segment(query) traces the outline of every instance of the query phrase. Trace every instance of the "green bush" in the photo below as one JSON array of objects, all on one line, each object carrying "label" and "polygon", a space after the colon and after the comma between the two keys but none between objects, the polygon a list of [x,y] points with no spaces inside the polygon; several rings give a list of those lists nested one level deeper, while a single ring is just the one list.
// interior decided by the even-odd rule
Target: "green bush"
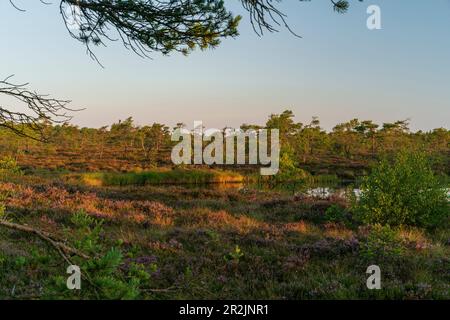
[{"label": "green bush", "polygon": [[343,206],[336,204],[334,204],[327,208],[325,212],[324,219],[325,222],[329,222],[341,224],[347,227],[351,228],[355,227],[355,222],[353,218],[346,208],[342,207]]},{"label": "green bush", "polygon": [[431,227],[436,226],[445,219],[448,218],[449,212],[446,190],[444,186],[434,174],[425,154],[421,153],[410,153],[402,152],[396,156],[392,165],[388,160],[384,159],[375,167],[370,175],[363,180],[360,199],[355,202],[355,211],[362,221],[366,223],[376,223],[393,226],[408,225],[423,227]]},{"label": "green bush", "polygon": [[121,270],[124,263],[122,252],[116,248],[107,249],[100,240],[103,229],[103,223],[87,214],[83,210],[71,216],[71,222],[75,228],[65,230],[73,240],[75,248],[89,255],[91,259],[85,259],[73,257],[75,264],[79,266],[83,275],[83,289],[77,292],[68,290],[66,286],[66,278],[61,275],[51,278],[51,286],[47,288],[46,298],[52,298],[56,299],[67,298],[90,299],[94,298],[99,299],[136,299],[140,297],[141,293],[140,288],[150,279],[150,275],[144,268],[142,264],[135,263],[131,264],[128,271]]},{"label": "green bush", "polygon": [[226,255],[224,258],[227,261],[232,261],[236,263],[238,263],[240,260],[244,255],[244,254],[241,249],[238,245],[236,245],[234,250]]},{"label": "green bush", "polygon": [[372,226],[366,240],[360,243],[360,256],[368,263],[392,262],[401,257],[403,250],[402,241],[396,232],[388,226],[382,226],[378,224],[373,226]]},{"label": "green bush", "polygon": [[294,181],[310,179],[311,178],[310,174],[306,171],[298,167],[293,159],[294,159],[293,151],[289,149],[287,151],[286,149],[281,153],[279,167],[279,172],[272,178],[278,181]]},{"label": "green bush", "polygon": [[11,157],[8,156],[1,159],[0,160],[0,178],[3,179],[13,176],[23,175],[22,174],[22,172],[15,159]]},{"label": "green bush", "polygon": [[335,204],[329,207],[328,207],[325,213],[325,220],[331,222],[341,222],[345,221],[346,217],[346,213],[344,208],[338,205]]}]

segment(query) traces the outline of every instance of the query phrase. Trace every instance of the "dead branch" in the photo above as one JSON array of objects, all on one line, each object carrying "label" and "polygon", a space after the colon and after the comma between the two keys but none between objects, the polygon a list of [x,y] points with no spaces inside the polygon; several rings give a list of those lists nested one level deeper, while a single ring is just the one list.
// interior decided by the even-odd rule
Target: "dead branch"
[{"label": "dead branch", "polygon": [[61,241],[55,240],[54,236],[44,231],[39,230],[26,225],[22,225],[6,221],[7,220],[0,220],[0,226],[3,226],[7,228],[15,230],[34,234],[51,244],[62,256],[68,263],[72,264],[68,258],[65,253],[75,255],[81,257],[85,259],[89,259],[91,258],[87,255],[74,248],[70,247],[66,245]]},{"label": "dead branch", "polygon": [[0,105],[0,126],[8,128],[17,134],[37,140],[45,140],[45,128],[51,124],[61,124],[66,123],[73,118],[68,113],[82,110],[69,109],[67,106],[71,101],[51,98],[47,95],[40,94],[27,88],[28,83],[20,84],[10,82],[11,75],[3,80],[0,80],[0,95],[4,95],[18,101],[27,108],[28,112],[12,111]]}]

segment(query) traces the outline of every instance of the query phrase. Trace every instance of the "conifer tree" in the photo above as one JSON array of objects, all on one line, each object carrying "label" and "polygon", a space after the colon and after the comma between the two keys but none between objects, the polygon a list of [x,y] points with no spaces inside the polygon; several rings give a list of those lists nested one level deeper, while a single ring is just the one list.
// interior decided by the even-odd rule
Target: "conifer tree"
[{"label": "conifer tree", "polygon": [[[188,54],[196,49],[216,48],[224,37],[238,37],[238,26],[242,16],[235,16],[227,7],[224,0],[59,0],[60,12],[66,27],[72,37],[84,44],[89,55],[100,63],[94,52],[94,47],[100,45],[106,46],[109,41],[120,40],[124,46],[141,56],[148,57],[151,52],[166,54],[177,52]],[[69,101],[51,98],[28,89],[27,84],[20,84],[12,82],[10,76],[0,81],[0,95],[6,95],[21,102],[30,112],[16,112],[0,105],[0,126],[8,128],[19,134],[38,139],[42,138],[46,125],[50,123],[63,123],[70,120],[70,110],[67,106]],[[271,32],[277,31],[278,26],[284,26],[292,32],[287,23],[287,17],[279,7],[281,0],[239,0],[243,7],[248,13],[255,32],[261,35],[266,31]],[[349,9],[349,0],[330,0],[332,6],[336,12],[343,13]],[[10,0],[13,7],[21,11],[25,11]],[[42,1],[43,4],[52,5]]]}]

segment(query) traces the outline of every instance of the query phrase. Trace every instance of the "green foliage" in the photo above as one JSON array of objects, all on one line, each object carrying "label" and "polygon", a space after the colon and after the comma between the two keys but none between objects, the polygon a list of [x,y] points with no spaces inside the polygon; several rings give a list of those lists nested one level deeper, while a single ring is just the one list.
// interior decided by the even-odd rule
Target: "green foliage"
[{"label": "green foliage", "polygon": [[[171,151],[174,144],[171,140],[169,127],[163,124],[155,123],[142,126],[135,125],[131,117],[109,126],[96,129],[90,128],[81,128],[68,124],[46,126],[48,143],[41,143],[14,135],[5,129],[0,127],[0,148],[4,154],[10,154],[16,157],[20,152],[20,165],[24,168],[26,175],[35,174],[74,172],[116,172],[111,179],[111,183],[151,183],[161,181],[170,181],[171,176],[153,169],[157,167],[172,167]],[[319,118],[314,118],[308,123],[303,124],[295,121],[294,114],[288,110],[278,114],[271,115],[264,125],[250,124],[242,125],[242,129],[254,129],[263,128],[280,130],[280,148],[281,160],[279,176],[284,175],[283,179],[299,180],[309,172],[314,175],[336,175],[340,178],[353,179],[366,174],[366,170],[383,154],[393,154],[405,146],[414,150],[424,150],[434,159],[433,168],[438,173],[450,175],[448,158],[450,135],[450,131],[442,128],[427,132],[410,132],[405,121],[397,121],[380,126],[369,120],[362,121],[354,119],[336,126],[333,131],[328,133],[321,128]],[[192,179],[186,175],[182,178],[174,181],[205,181],[206,176],[195,178],[191,171]],[[103,174],[94,175],[88,178],[93,182],[101,182]],[[148,171],[157,173],[133,176],[133,173]],[[129,177],[120,175],[124,172],[130,173]],[[27,146],[19,150],[16,145]],[[244,172],[245,168],[239,168],[239,172]],[[291,170],[294,166],[298,170]]]},{"label": "green foliage", "polygon": [[[89,260],[82,268],[91,277],[91,281],[95,288],[98,288],[97,293],[101,298],[112,299],[136,299],[139,295],[139,285],[140,281],[135,274],[128,279],[122,273],[119,269],[123,258],[122,254],[118,249],[112,248],[104,255],[99,258]],[[142,276],[141,274],[137,274],[138,276]]]},{"label": "green foliage", "polygon": [[88,253],[96,254],[101,248],[99,241],[100,235],[102,231],[102,221],[97,220],[90,216],[82,210],[81,210],[71,216],[71,222],[75,225],[75,230],[70,230],[69,232],[74,242],[76,247],[82,251]]},{"label": "green foliage", "polygon": [[[131,49],[140,56],[146,56],[152,51],[168,54],[174,52],[180,52],[186,55],[197,48],[203,50],[217,47],[223,38],[239,36],[238,27],[242,16],[235,16],[222,0],[170,1],[166,2],[162,1],[109,1],[106,7],[102,1],[87,0],[74,2],[67,0],[61,0],[62,18],[68,25],[72,15],[66,13],[69,6],[78,6],[80,10],[77,19],[79,27],[75,33],[70,30],[71,36],[87,46],[89,53],[95,58],[91,46],[106,45],[106,41],[111,41],[110,33],[114,30],[119,33],[124,46]],[[256,33],[261,35],[266,31],[272,32],[277,31],[276,26],[280,25],[281,20],[289,30],[285,15],[276,3],[269,1],[239,0],[243,7],[249,14],[251,23]],[[340,13],[345,13],[349,7],[349,2],[345,0],[332,1],[334,10]],[[100,24],[97,17],[103,17]]]},{"label": "green foliage", "polygon": [[2,220],[6,218],[6,207],[4,203],[0,201],[0,220]]},{"label": "green foliage", "polygon": [[394,226],[407,225],[426,227],[436,226],[449,216],[449,208],[445,189],[433,172],[425,154],[421,153],[411,153],[401,152],[396,157],[392,165],[386,158],[380,162],[363,182],[361,188],[361,196],[355,205],[355,209],[360,218],[367,223],[377,223]]},{"label": "green foliage", "polygon": [[[70,5],[80,6],[80,14],[78,18],[80,26],[79,30],[70,34],[75,38],[87,46],[104,44],[104,41],[111,40],[109,33],[113,29],[120,33],[124,46],[132,49],[141,56],[145,56],[152,51],[160,52],[165,55],[176,51],[187,55],[196,48],[204,49],[213,48],[219,45],[222,38],[231,37],[236,37],[238,33],[237,29],[241,16],[235,16],[225,8],[224,0],[171,1],[167,3],[158,1],[109,1],[107,6],[97,1],[85,1],[73,3],[67,0],[63,0],[60,5],[64,8]],[[98,23],[95,17],[102,16],[102,23]],[[69,17],[63,14],[66,24]],[[88,32],[94,29],[98,32]]]},{"label": "green foliage", "polygon": [[309,173],[302,169],[297,166],[293,159],[294,158],[293,153],[288,151],[281,152],[280,163],[280,171],[275,177],[276,180],[281,181],[287,181],[304,180],[309,179],[310,175]]},{"label": "green foliage", "polygon": [[27,263],[27,259],[24,257],[20,256],[15,259],[15,266],[19,268],[20,268],[26,265]]},{"label": "green foliage", "polygon": [[240,259],[244,256],[244,254],[241,249],[238,245],[236,245],[234,250],[226,255],[225,258],[226,261],[231,261],[237,263],[241,260]]},{"label": "green foliage", "polygon": [[0,160],[0,179],[4,179],[15,176],[19,176],[23,174],[15,159],[11,157],[8,156],[1,159]]},{"label": "green foliage", "polygon": [[327,221],[334,222],[342,222],[346,220],[346,209],[341,206],[334,204],[332,206],[328,207],[325,213],[325,218]]},{"label": "green foliage", "polygon": [[112,248],[105,252],[105,245],[99,238],[103,232],[102,222],[90,216],[83,211],[79,211],[71,217],[71,222],[75,226],[74,230],[66,230],[70,235],[73,240],[75,248],[93,257],[87,260],[81,259],[77,259],[76,263],[80,268],[84,280],[83,285],[83,289],[78,292],[69,291],[66,287],[65,277],[57,276],[53,278],[53,286],[49,289],[47,294],[49,297],[86,298],[114,299],[137,299],[140,294],[140,285],[150,279],[150,274],[144,269],[142,265],[135,263],[131,264],[129,270],[125,271],[120,268],[123,263],[123,256],[120,250],[116,248]]},{"label": "green foliage", "polygon": [[100,225],[101,223],[94,218],[88,215],[85,211],[81,210],[72,215],[71,220],[72,223],[77,227],[83,230],[85,229],[89,229],[91,226],[95,224]]},{"label": "green foliage", "polygon": [[6,199],[10,196],[10,192],[6,191],[0,191],[0,220],[5,220],[7,217],[6,207],[5,203]]},{"label": "green foliage", "polygon": [[344,13],[348,11],[350,5],[348,1],[346,0],[340,0],[333,2],[333,7],[335,11],[340,13]]},{"label": "green foliage", "polygon": [[151,264],[150,266],[150,273],[145,269],[145,268],[142,264],[136,263],[131,263],[129,272],[129,276],[139,279],[146,282],[150,280],[151,276],[150,274],[151,272],[156,272],[157,268],[157,264]]},{"label": "green foliage", "polygon": [[372,226],[370,231],[366,240],[360,243],[360,254],[368,263],[393,262],[397,260],[403,253],[402,241],[395,230],[388,226],[382,226],[378,224]]},{"label": "green foliage", "polygon": [[119,266],[123,258],[121,253],[118,249],[112,248],[103,256],[101,258],[88,261],[88,269],[91,271],[96,273],[96,275],[108,276],[113,274]]}]

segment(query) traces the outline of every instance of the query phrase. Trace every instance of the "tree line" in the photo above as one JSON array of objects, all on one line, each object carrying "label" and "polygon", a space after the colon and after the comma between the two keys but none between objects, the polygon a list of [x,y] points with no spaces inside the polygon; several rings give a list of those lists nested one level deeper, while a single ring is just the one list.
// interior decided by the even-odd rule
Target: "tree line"
[{"label": "tree line", "polygon": [[[306,169],[313,173],[331,173],[338,168],[343,169],[366,169],[375,161],[386,155],[393,155],[404,149],[425,151],[432,157],[438,170],[448,175],[450,164],[450,131],[444,128],[439,128],[426,132],[421,131],[413,132],[409,129],[409,121],[401,120],[390,123],[378,124],[371,120],[354,119],[337,124],[329,133],[321,127],[319,118],[314,117],[307,123],[295,122],[293,111],[287,110],[279,114],[271,114],[264,125],[250,124],[242,124],[240,129],[244,130],[265,128],[280,130],[281,159],[281,167],[291,166]],[[98,128],[79,127],[68,123],[58,125],[47,123],[44,130],[46,142],[39,141],[17,135],[6,129],[0,129],[0,151],[2,155],[13,156],[23,167],[38,168],[63,169],[80,171],[101,170],[126,171],[152,168],[172,165],[170,156],[172,148],[177,142],[171,141],[171,133],[175,128],[186,127],[182,122],[174,128],[158,123],[138,126],[131,117],[111,125]],[[228,128],[223,128],[224,134]]]}]

